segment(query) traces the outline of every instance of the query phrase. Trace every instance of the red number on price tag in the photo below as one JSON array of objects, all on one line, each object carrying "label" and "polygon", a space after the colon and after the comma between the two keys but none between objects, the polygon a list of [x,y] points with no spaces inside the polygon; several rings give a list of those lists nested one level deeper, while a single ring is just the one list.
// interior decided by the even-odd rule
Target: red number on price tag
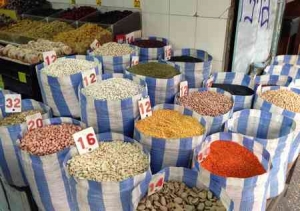
[{"label": "red number on price tag", "polygon": [[184,81],[180,83],[180,97],[182,97],[188,95],[188,81]]},{"label": "red number on price tag", "polygon": [[29,131],[34,129],[43,127],[43,119],[41,113],[37,113],[33,115],[31,115],[26,117],[27,126]]},{"label": "red number on price tag", "polygon": [[135,36],[135,34],[133,31],[132,33],[126,34],[126,42],[127,44],[131,44],[134,40]]},{"label": "red number on price tag", "polygon": [[97,77],[95,69],[93,69],[86,71],[82,72],[83,86],[86,87],[97,82]]},{"label": "red number on price tag", "polygon": [[44,62],[48,65],[49,65],[56,61],[57,60],[57,56],[55,51],[51,51],[47,52],[44,52],[43,55]]},{"label": "red number on price tag", "polygon": [[8,113],[14,113],[21,112],[22,108],[21,101],[21,95],[19,94],[9,94],[5,95],[5,112]]},{"label": "red number on price tag", "polygon": [[76,133],[72,135],[75,142],[77,148],[80,155],[90,152],[98,148],[99,146],[98,141],[93,128],[91,127]]},{"label": "red number on price tag", "polygon": [[170,60],[171,58],[171,52],[172,48],[171,45],[167,45],[169,46],[165,46],[165,53],[164,57],[165,55],[165,60]]},{"label": "red number on price tag", "polygon": [[198,155],[198,161],[199,163],[203,162],[210,152],[210,147],[206,148],[203,152],[202,150]]},{"label": "red number on price tag", "polygon": [[164,173],[162,174],[158,174],[154,176],[153,177],[153,178],[149,184],[148,191],[148,196],[149,196],[162,189],[164,184],[165,179],[165,175]]},{"label": "red number on price tag", "polygon": [[93,48],[93,50],[100,47],[102,45],[100,43],[96,38],[90,46],[92,50]]},{"label": "red number on price tag", "polygon": [[139,64],[139,56],[132,56],[132,59],[131,66],[134,66]]},{"label": "red number on price tag", "polygon": [[211,88],[213,85],[214,78],[212,77],[211,77],[207,80],[206,85],[206,87],[209,88]]},{"label": "red number on price tag", "polygon": [[146,119],[144,118],[148,117],[152,116],[152,111],[150,99],[149,97],[142,99],[138,102],[139,110],[141,118],[142,119]]}]

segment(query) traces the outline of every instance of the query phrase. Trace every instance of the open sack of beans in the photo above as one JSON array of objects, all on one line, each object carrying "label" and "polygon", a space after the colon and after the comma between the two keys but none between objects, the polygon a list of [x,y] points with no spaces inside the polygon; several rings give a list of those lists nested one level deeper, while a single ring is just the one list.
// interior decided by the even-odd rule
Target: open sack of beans
[{"label": "open sack of beans", "polygon": [[9,185],[13,185],[19,187],[23,187],[28,185],[18,155],[19,149],[16,143],[20,136],[21,132],[27,128],[26,117],[37,113],[41,113],[43,118],[46,119],[52,117],[52,113],[50,108],[42,103],[32,100],[26,99],[21,101],[22,107],[22,112],[18,113],[6,113],[4,109],[1,115],[0,113],[0,166],[3,176]]},{"label": "open sack of beans", "polygon": [[232,133],[216,133],[207,137],[203,145],[194,151],[194,169],[199,171],[201,181],[208,181],[210,183],[217,184],[224,188],[234,203],[235,210],[247,210],[264,211],[266,207],[266,196],[269,183],[269,174],[271,167],[271,160],[270,153],[259,143],[240,134]]},{"label": "open sack of beans", "polygon": [[165,104],[161,105],[154,106],[152,116],[146,118],[142,120],[138,118],[135,124],[134,138],[150,151],[151,157],[151,168],[153,173],[156,173],[165,167],[171,166],[184,167],[190,167],[193,151],[198,146],[202,143],[205,137],[206,129],[206,123],[204,119],[196,113],[181,106],[170,104]]},{"label": "open sack of beans", "polygon": [[130,44],[134,46],[135,46],[136,49],[138,53],[140,61],[156,60],[160,60],[164,59],[165,55],[165,46],[169,45],[169,41],[167,39],[158,37],[144,37],[142,38],[137,38]]},{"label": "open sack of beans", "polygon": [[282,75],[263,75],[259,76],[255,76],[254,80],[255,86],[255,92],[259,86],[262,85],[263,87],[266,86],[289,86],[292,81],[292,79],[290,76]]},{"label": "open sack of beans", "polygon": [[147,84],[139,78],[131,75],[121,74],[105,74],[98,76],[98,82],[84,88],[80,84],[79,91],[81,117],[82,121],[88,125],[93,127],[97,133],[102,133],[112,131],[121,133],[126,135],[132,137],[134,128],[134,120],[139,114],[138,101],[143,97],[147,96]]},{"label": "open sack of beans", "polygon": [[296,65],[300,65],[300,56],[298,55],[279,55],[274,58],[274,62],[273,63],[274,65],[279,64],[287,64]]},{"label": "open sack of beans", "polygon": [[29,131],[26,129],[22,129],[22,137],[18,142],[18,146],[20,150],[20,159],[34,199],[40,211],[41,210],[58,210],[71,211],[75,210],[74,204],[71,195],[67,177],[65,172],[63,169],[63,162],[67,154],[70,150],[75,144],[72,135],[75,133],[80,131],[85,128],[84,123],[78,121],[70,118],[54,118],[50,119],[43,120],[43,127]]},{"label": "open sack of beans", "polygon": [[108,211],[132,211],[132,207],[131,203],[132,199],[132,190],[141,183],[149,184],[151,177],[151,173],[149,165],[150,161],[149,153],[136,141],[121,134],[113,133],[105,133],[97,135],[99,147],[92,151],[83,155],[79,155],[76,149],[72,149],[65,158],[63,166],[68,176],[72,194],[78,210],[91,211],[95,210]]},{"label": "open sack of beans", "polygon": [[148,88],[148,92],[152,106],[165,103],[174,103],[174,98],[177,92],[179,92],[179,87],[182,77],[181,73],[180,73],[178,65],[172,64],[168,64],[163,61],[150,61],[147,63],[140,63],[126,70],[126,74],[133,75],[139,77],[145,81],[146,81]]},{"label": "open sack of beans", "polygon": [[[187,168],[169,167],[162,170],[152,177],[152,185],[157,179],[159,184],[161,178],[163,178],[162,183],[163,187],[159,190],[153,193],[148,189],[151,189],[151,183],[149,187],[140,185],[133,190],[133,203],[135,210],[139,211],[154,210],[161,210],[163,211],[172,210],[196,211],[195,210],[203,211],[201,210],[232,211],[234,207],[234,203],[229,197],[224,189],[212,181],[202,180],[197,172]],[[148,190],[152,195],[147,195]]]},{"label": "open sack of beans", "polygon": [[48,67],[46,63],[40,64],[36,66],[38,80],[41,91],[43,102],[51,107],[55,116],[73,117],[76,118],[80,117],[80,113],[78,95],[78,87],[82,80],[82,72],[87,71],[94,69],[97,75],[102,73],[102,65],[97,58],[89,56],[75,55],[77,56],[70,56],[57,59],[54,63],[50,64]]},{"label": "open sack of beans", "polygon": [[231,116],[234,103],[233,99],[231,94],[221,89],[215,88],[202,88],[198,89],[189,89],[189,94],[180,98],[178,93],[175,98],[175,103],[185,107],[194,111],[205,118],[207,127],[207,134],[211,134],[223,131],[223,125]]},{"label": "open sack of beans", "polygon": [[285,187],[287,172],[289,154],[295,137],[296,122],[290,118],[283,116],[283,115],[271,113],[266,111],[254,110],[247,110],[236,112],[232,115],[231,119],[228,120],[225,125],[225,130],[230,132],[237,133],[241,134],[254,140],[257,142],[261,143],[270,154],[271,158],[272,166],[270,173],[270,180],[269,189],[267,194],[267,198],[272,198],[277,196],[281,194]]},{"label": "open sack of beans", "polygon": [[264,71],[265,74],[274,75],[278,75],[289,76],[293,78],[294,79],[299,79],[300,77],[300,66],[296,66],[289,64],[282,64],[280,65],[275,65],[267,66]]}]

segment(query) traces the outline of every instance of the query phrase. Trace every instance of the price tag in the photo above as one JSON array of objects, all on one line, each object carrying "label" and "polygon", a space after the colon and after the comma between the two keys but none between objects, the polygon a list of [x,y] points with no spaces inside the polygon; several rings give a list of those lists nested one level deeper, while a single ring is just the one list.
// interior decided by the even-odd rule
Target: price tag
[{"label": "price tag", "polygon": [[211,88],[213,85],[214,77],[210,77],[206,82],[206,86],[207,88]]},{"label": "price tag", "polygon": [[26,119],[27,127],[29,131],[34,129],[43,127],[43,120],[42,115],[41,113],[37,113],[26,117]]},{"label": "price tag", "polygon": [[21,112],[22,108],[21,99],[21,95],[19,94],[6,94],[5,97],[5,112],[8,113],[16,113]]},{"label": "price tag", "polygon": [[128,44],[132,44],[130,43],[134,42],[135,36],[134,32],[132,32],[128,34],[127,33],[125,37],[127,45]]},{"label": "price tag", "polygon": [[84,71],[82,73],[83,87],[86,87],[97,82],[97,78],[96,71],[95,69],[90,69],[92,70]]},{"label": "price tag", "polygon": [[102,0],[96,0],[96,5],[101,6],[102,2]]},{"label": "price tag", "polygon": [[116,35],[116,42],[120,44],[122,44],[126,42],[126,35],[122,34],[123,35]]},{"label": "price tag", "polygon": [[98,141],[93,128],[91,127],[76,133],[72,135],[75,142],[77,149],[80,155],[90,152],[98,148],[99,146]]},{"label": "price tag", "polygon": [[96,38],[90,46],[92,50],[93,48],[93,50],[100,47],[102,45],[100,43]]},{"label": "price tag", "polygon": [[210,147],[207,147],[205,150],[201,151],[198,155],[198,161],[199,163],[203,162],[210,152]]},{"label": "price tag", "polygon": [[134,66],[139,64],[139,56],[132,56],[131,66]]},{"label": "price tag", "polygon": [[49,65],[56,61],[57,60],[57,56],[55,51],[51,51],[47,52],[44,52],[43,55],[43,59],[46,64]]},{"label": "price tag", "polygon": [[120,43],[121,44],[125,43],[130,44],[137,38],[141,38],[142,36],[142,31],[140,30],[139,30],[126,34],[122,34],[116,35],[116,42]]},{"label": "price tag", "polygon": [[262,89],[263,85],[260,84],[257,89],[256,91],[259,95],[260,94],[262,93]]},{"label": "price tag", "polygon": [[170,60],[171,58],[171,54],[172,46],[170,45],[166,46],[165,45],[164,51],[165,49],[164,56],[165,60]]},{"label": "price tag", "polygon": [[180,97],[182,97],[188,95],[188,81],[184,81],[180,83]]},{"label": "price tag", "polygon": [[140,0],[134,0],[134,7],[136,8],[140,8],[141,7],[140,2]]},{"label": "price tag", "polygon": [[163,173],[164,174],[160,174],[154,175],[152,179],[149,184],[148,191],[148,196],[149,196],[155,193],[156,192],[160,191],[163,187],[165,179],[165,174]]},{"label": "price tag", "polygon": [[146,119],[144,118],[148,117],[152,116],[152,111],[150,99],[149,97],[142,99],[138,102],[139,110],[141,118],[142,119]]}]

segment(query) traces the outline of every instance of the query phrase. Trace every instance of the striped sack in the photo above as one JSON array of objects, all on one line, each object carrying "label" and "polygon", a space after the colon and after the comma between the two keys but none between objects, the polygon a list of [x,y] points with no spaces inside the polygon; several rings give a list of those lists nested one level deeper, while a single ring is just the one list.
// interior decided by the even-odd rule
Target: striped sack
[{"label": "striped sack", "polygon": [[[55,116],[73,117],[76,118],[80,117],[80,113],[78,95],[78,87],[82,80],[82,74],[78,73],[68,76],[60,77],[60,78],[49,76],[43,73],[43,69],[46,65],[46,63],[43,63],[36,66],[37,76],[43,100],[43,102],[52,108]],[[98,64],[95,68],[97,75],[102,74],[102,65],[96,57],[77,55],[64,57],[62,58],[72,58],[84,60],[92,61]]]},{"label": "striped sack", "polygon": [[[210,182],[210,184],[208,180],[202,180],[197,172],[190,169],[177,167],[167,167],[160,171],[157,175],[162,174],[164,174],[164,179],[166,182],[171,181],[183,182],[184,183],[189,187],[191,188],[196,187],[200,189],[201,190],[205,189],[211,191],[216,197],[220,199],[225,208],[229,211],[233,210],[234,206],[233,202],[229,197],[224,189],[216,183]],[[133,206],[134,210],[139,210],[141,209],[137,209],[139,201],[145,196],[146,196],[148,190],[148,186],[141,184],[134,189],[132,194],[133,196],[134,201],[132,201]]]},{"label": "striped sack", "polygon": [[270,153],[272,164],[272,168],[270,172],[270,182],[269,189],[267,194],[267,198],[272,198],[277,196],[281,194],[285,187],[289,154],[294,138],[296,126],[296,122],[289,118],[282,115],[274,114],[266,111],[254,110],[247,110],[249,109],[238,112],[235,112],[231,118],[226,122],[225,127],[225,131],[233,132],[242,134],[262,144],[265,148]]},{"label": "striped sack", "polygon": [[[68,173],[67,163],[73,156],[78,155],[77,149],[72,149],[65,158],[63,165],[69,179],[72,195],[74,200],[77,205],[77,210],[88,211],[92,211],[96,210],[103,211],[132,211],[131,207],[132,195],[132,190],[139,184],[144,182],[149,183],[151,178],[151,173],[150,168],[145,172],[141,174],[134,176],[119,182],[98,182],[84,179],[80,179],[70,176]],[[97,137],[100,142],[105,142],[113,140],[123,140],[126,142],[137,144],[141,147],[142,151],[142,146],[134,140],[121,134],[113,133],[105,133],[97,135]],[[143,148],[144,153],[146,153],[149,158],[150,163],[150,157],[148,152]]]},{"label": "striped sack", "polygon": [[[201,181],[208,181],[209,185],[212,182],[218,184],[224,188],[229,196],[234,202],[234,210],[239,211],[265,211],[266,205],[266,196],[269,183],[269,173],[271,166],[271,160],[269,152],[259,143],[252,140],[239,134],[231,133],[226,133],[217,133],[207,137],[204,144],[200,147],[196,148],[194,152],[194,169],[199,171]],[[201,166],[197,158],[206,157],[209,152],[210,145],[214,142],[219,140],[235,142],[251,151],[258,159],[266,171],[266,173],[260,175],[247,178],[224,177],[213,174]]]},{"label": "striped sack", "polygon": [[[24,172],[22,168],[20,160],[18,156],[19,149],[15,142],[20,138],[21,132],[27,128],[27,123],[23,123],[9,126],[0,126],[0,167],[6,182],[11,185],[19,187],[23,187],[28,185]],[[42,103],[38,102],[34,100],[24,99],[26,100],[22,100],[22,111],[32,110],[36,109],[40,110],[45,113],[41,116],[45,119],[52,117],[52,113],[50,108]],[[0,120],[10,114],[3,112],[2,115],[0,113]]]},{"label": "striped sack", "polygon": [[212,69],[212,61],[213,57],[206,52],[202,50],[192,49],[182,49],[180,50],[176,50],[172,51],[172,56],[190,56],[196,58],[202,59],[204,61],[202,62],[198,62],[194,63],[188,62],[171,62],[169,63],[174,63],[179,66],[181,72],[183,76],[183,80],[189,81],[188,82],[188,84],[190,88],[199,88],[203,85],[203,80],[208,79]]},{"label": "striped sack", "polygon": [[[68,182],[68,179],[65,172],[63,168],[63,162],[67,154],[70,150],[70,148],[67,148],[54,154],[43,156],[39,156],[33,155],[24,150],[20,150],[20,159],[34,199],[39,209],[45,211],[52,211],[56,210],[71,211],[75,210],[75,205],[72,199]],[[47,119],[43,121],[43,126],[50,125],[59,125],[65,123],[79,125],[83,128],[85,128],[85,124],[76,120],[69,118],[53,118],[51,119]],[[28,132],[25,128],[22,132],[23,136]]]},{"label": "striped sack", "polygon": [[[80,101],[81,120],[89,126],[93,127],[97,133],[103,133],[111,131],[121,133],[130,137],[134,136],[133,135],[134,125],[134,120],[139,114],[138,101],[143,97],[147,96],[147,86],[146,82],[137,77],[131,75],[119,74],[105,74],[98,77],[98,81],[106,80],[112,78],[124,78],[129,79],[143,86],[144,88],[142,92],[132,97],[121,100],[107,101],[109,100],[97,100],[90,96],[86,96],[80,91],[79,97]],[[82,85],[80,85],[79,90],[82,90]]]},{"label": "striped sack", "polygon": [[[134,74],[126,70],[126,74],[128,74],[139,77],[140,78],[145,81],[146,81],[148,89],[148,93],[150,98],[151,104],[153,106],[160,104],[167,103],[173,103],[175,95],[179,92],[180,84],[182,78],[182,74],[179,74],[171,78],[167,79],[163,79],[155,78],[139,75]],[[178,65],[172,64],[172,66],[179,70],[179,69]],[[157,62],[167,64],[166,62],[162,61],[150,61],[153,62]]]},{"label": "striped sack", "polygon": [[273,63],[274,65],[281,64],[285,64],[300,65],[300,56],[298,55],[279,55],[274,58],[274,62]]},{"label": "striped sack", "polygon": [[271,74],[273,75],[267,75],[255,76],[254,81],[255,85],[254,90],[256,91],[259,85],[266,86],[289,86],[292,81],[292,79],[290,76],[280,75],[275,75]]},{"label": "striped sack", "polygon": [[284,64],[280,65],[275,65],[267,66],[264,71],[265,74],[272,75],[278,75],[289,76],[294,79],[299,79],[300,77],[300,66],[295,66],[288,64]]},{"label": "striped sack", "polygon": [[[146,148],[150,151],[151,157],[151,167],[152,173],[156,173],[162,169],[169,166],[185,167],[189,168],[192,160],[193,150],[202,143],[205,137],[205,134],[198,136],[183,138],[172,139],[158,138],[152,137],[142,133],[135,126],[134,134],[134,138],[142,144]],[[162,105],[158,105],[153,108],[154,111],[157,110],[165,109],[178,111],[182,114],[196,118],[202,126],[206,129],[206,120],[196,113],[181,106],[170,104],[164,104]]]}]

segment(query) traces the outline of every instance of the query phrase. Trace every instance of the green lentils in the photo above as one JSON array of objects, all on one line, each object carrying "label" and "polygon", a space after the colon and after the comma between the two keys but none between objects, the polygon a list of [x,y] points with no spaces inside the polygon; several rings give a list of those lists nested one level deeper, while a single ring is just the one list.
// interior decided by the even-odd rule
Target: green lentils
[{"label": "green lentils", "polygon": [[42,111],[38,110],[30,110],[28,111],[24,111],[20,113],[14,113],[7,116],[0,120],[0,126],[7,126],[19,124],[26,122],[26,117],[32,115],[36,114],[37,113],[43,113]]}]

